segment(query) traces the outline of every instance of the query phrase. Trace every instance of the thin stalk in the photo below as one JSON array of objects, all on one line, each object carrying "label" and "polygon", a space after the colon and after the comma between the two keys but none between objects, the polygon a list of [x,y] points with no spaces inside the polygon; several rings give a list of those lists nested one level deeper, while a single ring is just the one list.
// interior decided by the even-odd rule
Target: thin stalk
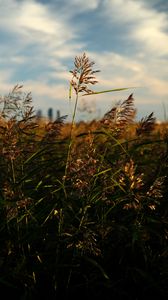
[{"label": "thin stalk", "polygon": [[71,152],[73,141],[73,130],[75,126],[75,119],[77,107],[79,94],[77,92],[76,97],[75,104],[73,112],[72,120],[71,125],[70,136],[70,140],[68,148],[67,160],[66,163],[65,174],[64,179],[65,179],[67,175],[68,165],[70,160]]},{"label": "thin stalk", "polygon": [[12,171],[13,183],[16,183],[15,173],[14,168],[13,159],[11,157],[11,165]]}]

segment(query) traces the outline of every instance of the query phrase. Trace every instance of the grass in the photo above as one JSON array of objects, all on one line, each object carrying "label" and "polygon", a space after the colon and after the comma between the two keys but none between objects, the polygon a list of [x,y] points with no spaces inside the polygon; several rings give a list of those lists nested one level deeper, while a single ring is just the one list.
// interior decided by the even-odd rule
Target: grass
[{"label": "grass", "polygon": [[40,123],[34,114],[31,96],[23,93],[22,87],[17,86],[6,96],[1,98],[0,143],[0,164],[1,168],[0,179],[0,288],[7,298],[10,294],[18,299],[43,299],[91,297],[98,297],[102,299],[144,299],[149,298],[168,299],[168,265],[167,261],[168,251],[167,240],[168,236],[167,207],[168,181],[168,139],[167,124],[157,125],[153,113],[145,117],[139,123],[135,122],[136,111],[132,94],[107,112],[101,120],[87,123],[76,123],[75,120],[79,96],[93,94],[89,86],[97,83],[93,69],[94,63],[84,54],[76,58],[70,86],[70,99],[75,94],[75,102],[71,124],[66,124],[66,115],[46,124]]}]

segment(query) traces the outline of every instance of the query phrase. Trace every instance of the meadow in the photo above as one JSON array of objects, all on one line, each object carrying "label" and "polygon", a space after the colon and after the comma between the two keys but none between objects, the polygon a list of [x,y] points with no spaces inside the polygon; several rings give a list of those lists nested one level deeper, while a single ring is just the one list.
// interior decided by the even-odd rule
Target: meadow
[{"label": "meadow", "polygon": [[90,86],[97,84],[96,75],[97,71],[93,70],[94,63],[84,54],[75,58],[68,98],[75,103],[71,123],[66,123],[66,116],[62,116],[53,121],[44,122],[36,117],[33,108],[31,93],[25,94],[22,86],[16,85],[8,95],[0,98],[1,107],[0,118],[0,277],[0,291],[7,298],[11,296],[17,299],[71,299],[87,298],[112,299],[167,299],[168,295],[168,148],[168,123],[158,124],[153,113],[135,122],[136,111],[133,94],[127,94],[126,98],[117,104],[99,120],[77,123],[75,120],[79,98],[84,94],[89,97],[96,93],[114,92],[118,89],[107,91],[93,92]]}]

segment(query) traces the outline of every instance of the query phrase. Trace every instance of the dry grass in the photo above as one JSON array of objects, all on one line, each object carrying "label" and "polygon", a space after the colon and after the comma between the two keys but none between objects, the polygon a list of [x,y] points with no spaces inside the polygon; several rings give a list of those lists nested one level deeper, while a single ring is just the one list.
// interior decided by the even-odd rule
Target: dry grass
[{"label": "dry grass", "polygon": [[107,299],[140,299],[150,298],[167,299],[168,293],[167,284],[168,272],[167,265],[168,251],[167,247],[168,227],[167,219],[168,215],[167,197],[168,191],[168,143],[167,124],[157,124],[153,113],[142,119],[139,123],[135,122],[135,114],[134,99],[132,94],[109,111],[98,121],[76,123],[75,118],[79,95],[84,93],[91,94],[90,85],[97,83],[93,69],[94,63],[85,54],[75,58],[70,85],[70,97],[75,90],[75,102],[72,122],[68,125],[64,116],[52,122],[45,123],[38,120],[34,114],[31,100],[31,94],[25,95],[18,85],[6,97],[1,97],[0,150],[0,241],[1,245],[0,254],[0,288],[7,298],[11,294],[18,299],[34,299],[41,298],[58,299],[74,297],[99,297]]}]

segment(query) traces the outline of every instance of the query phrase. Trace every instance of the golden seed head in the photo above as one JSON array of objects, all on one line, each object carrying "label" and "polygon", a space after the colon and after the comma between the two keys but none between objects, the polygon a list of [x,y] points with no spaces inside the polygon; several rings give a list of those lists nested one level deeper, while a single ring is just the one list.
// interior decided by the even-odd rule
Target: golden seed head
[{"label": "golden seed head", "polygon": [[89,60],[85,53],[81,56],[76,56],[74,62],[75,68],[69,72],[73,74],[73,76],[70,82],[76,93],[77,94],[83,92],[90,94],[94,92],[92,90],[88,88],[88,85],[91,84],[93,85],[97,83],[98,82],[94,74],[100,71],[98,70],[93,70],[92,68],[94,64],[94,62]]}]

